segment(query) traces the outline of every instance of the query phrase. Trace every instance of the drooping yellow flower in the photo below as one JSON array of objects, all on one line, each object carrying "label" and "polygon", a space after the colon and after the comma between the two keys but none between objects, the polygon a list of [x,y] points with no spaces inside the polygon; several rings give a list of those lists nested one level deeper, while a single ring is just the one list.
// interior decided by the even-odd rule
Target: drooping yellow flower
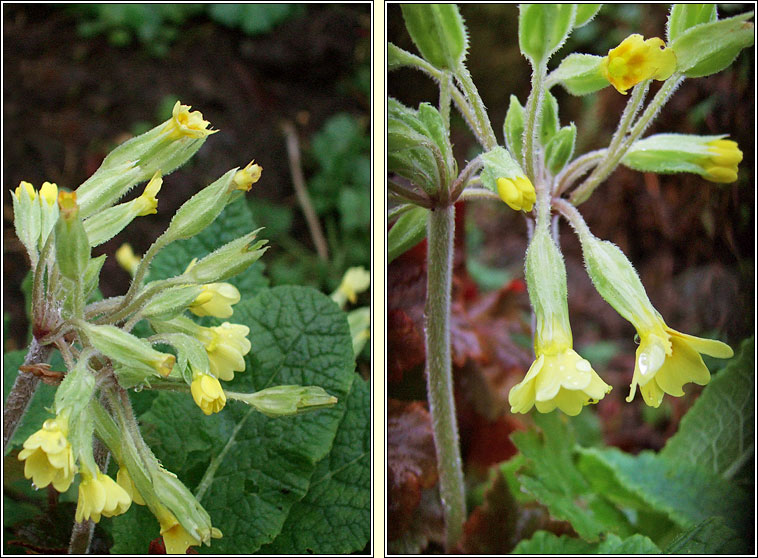
[{"label": "drooping yellow flower", "polygon": [[710,372],[702,360],[701,353],[718,358],[732,358],[733,350],[726,344],[716,340],[700,338],[679,332],[667,326],[661,318],[653,326],[639,326],[638,332],[640,343],[636,353],[635,367],[628,401],[632,401],[638,384],[646,404],[653,407],[659,407],[665,393],[678,397],[684,395],[683,385],[692,382],[702,386],[710,381]]},{"label": "drooping yellow flower", "polygon": [[723,139],[718,139],[708,143],[708,150],[711,155],[702,164],[704,171],[703,176],[708,180],[718,183],[730,183],[737,180],[738,164],[743,160],[743,154],[735,141]]},{"label": "drooping yellow flower", "polygon": [[357,296],[369,288],[371,279],[370,274],[363,266],[350,268],[346,271],[338,288],[330,297],[342,307],[348,299],[354,305],[357,301]]},{"label": "drooping yellow flower", "polygon": [[250,329],[246,326],[224,322],[220,326],[200,329],[198,336],[206,349],[210,366],[210,371],[215,377],[225,381],[231,381],[234,377],[234,371],[240,372],[245,370],[244,356],[251,350],[251,344],[246,337]]},{"label": "drooping yellow flower", "polygon": [[24,442],[23,447],[18,457],[20,461],[25,461],[24,472],[26,478],[31,479],[37,488],[42,488],[52,483],[53,487],[60,492],[65,492],[70,486],[77,471],[75,464],[71,445],[67,439],[68,429],[68,421],[64,413],[53,419],[49,419],[44,422],[42,428],[33,434]]},{"label": "drooping yellow flower", "polygon": [[160,189],[163,181],[161,175],[161,171],[158,169],[146,186],[142,194],[134,200],[134,210],[137,216],[144,216],[157,213],[157,207],[158,201],[156,196]]},{"label": "drooping yellow flower", "polygon": [[525,176],[521,176],[512,179],[501,177],[497,179],[497,189],[499,197],[510,207],[516,211],[531,211],[536,200],[536,193],[533,185],[529,179]]},{"label": "drooping yellow flower", "polygon": [[625,94],[629,88],[641,82],[649,79],[664,80],[671,76],[676,69],[677,61],[674,51],[666,46],[663,40],[656,37],[645,40],[642,35],[632,34],[623,41],[615,48],[610,50],[607,56],[602,60],[601,67],[604,76],[620,93]]},{"label": "drooping yellow flower", "polygon": [[161,528],[160,533],[163,537],[167,554],[186,554],[187,549],[191,546],[199,546],[202,542],[190,535],[181,525],[176,518],[167,513],[166,517],[159,520]]},{"label": "drooping yellow flower", "polygon": [[194,376],[191,386],[191,392],[194,400],[201,409],[205,415],[209,415],[222,410],[226,402],[226,396],[217,378],[207,374],[198,374]]},{"label": "drooping yellow flower", "polygon": [[246,192],[250,190],[253,184],[257,182],[260,178],[262,173],[262,167],[257,164],[255,164],[253,160],[244,168],[236,172],[233,178],[233,181],[236,186],[236,189]]},{"label": "drooping yellow flower", "polygon": [[120,465],[117,474],[116,481],[126,492],[134,503],[138,505],[145,505],[145,502],[135,485],[128,471],[125,466]]},{"label": "drooping yellow flower", "polygon": [[168,132],[168,138],[174,140],[184,137],[203,138],[218,131],[219,130],[208,130],[209,121],[204,120],[200,111],[190,111],[191,106],[183,105],[178,100],[172,111],[172,117],[166,124],[166,129]]},{"label": "drooping yellow flower", "polygon": [[82,470],[82,480],[79,486],[78,502],[75,516],[77,523],[89,519],[95,522],[99,522],[101,515],[107,517],[123,514],[129,509],[132,500],[126,490],[110,477],[98,471],[93,475],[87,471]]},{"label": "drooping yellow flower", "polygon": [[202,286],[202,291],[188,309],[198,316],[211,316],[219,318],[228,318],[232,316],[233,312],[232,306],[240,301],[240,294],[236,287],[228,283],[210,283]]},{"label": "drooping yellow flower", "polygon": [[134,252],[130,244],[128,243],[124,243],[116,250],[115,254],[116,260],[121,267],[133,276],[141,260]]}]

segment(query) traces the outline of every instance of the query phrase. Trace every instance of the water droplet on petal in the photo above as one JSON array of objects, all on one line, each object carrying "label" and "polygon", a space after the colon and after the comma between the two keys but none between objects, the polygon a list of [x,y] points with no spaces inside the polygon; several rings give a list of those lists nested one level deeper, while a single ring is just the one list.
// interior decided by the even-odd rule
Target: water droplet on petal
[{"label": "water droplet on petal", "polygon": [[640,343],[640,338],[639,334],[635,334],[634,336],[634,340],[635,344],[639,345]]},{"label": "water droplet on petal", "polygon": [[644,352],[639,355],[638,360],[638,365],[640,372],[643,376],[647,374],[649,370],[649,362],[647,353]]},{"label": "water droplet on petal", "polygon": [[576,369],[581,371],[584,372],[590,372],[591,370],[591,364],[585,359],[583,359],[576,363]]}]

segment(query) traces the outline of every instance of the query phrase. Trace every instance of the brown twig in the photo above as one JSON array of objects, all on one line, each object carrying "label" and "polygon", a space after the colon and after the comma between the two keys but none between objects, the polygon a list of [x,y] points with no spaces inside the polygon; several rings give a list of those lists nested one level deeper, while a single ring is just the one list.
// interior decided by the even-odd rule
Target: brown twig
[{"label": "brown twig", "polygon": [[323,261],[328,261],[328,247],[320,224],[310,199],[301,167],[301,162],[299,142],[296,130],[293,124],[287,120],[280,125],[286,137],[289,165],[293,182],[298,201],[303,211],[314,245],[319,256]]}]

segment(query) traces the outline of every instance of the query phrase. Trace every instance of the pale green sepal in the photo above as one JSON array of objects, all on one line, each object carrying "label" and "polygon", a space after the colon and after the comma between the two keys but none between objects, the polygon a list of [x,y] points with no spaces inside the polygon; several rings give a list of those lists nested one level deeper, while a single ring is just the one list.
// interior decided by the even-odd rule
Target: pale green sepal
[{"label": "pale green sepal", "polygon": [[233,179],[238,167],[229,171],[186,201],[177,211],[173,217],[164,235],[167,240],[172,242],[194,236],[211,224],[232,199],[232,193],[236,190]]},{"label": "pale green sepal", "polygon": [[601,68],[603,57],[592,55],[574,53],[563,59],[557,69],[550,73],[547,82],[561,84],[571,95],[581,96],[595,92],[608,86],[609,82],[603,75]]},{"label": "pale green sepal", "polygon": [[554,175],[558,174],[572,157],[574,152],[576,136],[576,128],[573,122],[568,126],[562,127],[552,138],[545,148],[545,162],[550,172]]},{"label": "pale green sepal", "polygon": [[196,539],[206,543],[210,542],[212,529],[211,518],[196,498],[174,474],[160,467],[151,468],[149,472],[157,499],[171,511],[185,530]]},{"label": "pale green sepal", "polygon": [[621,161],[623,165],[642,172],[671,173],[686,172],[700,174],[704,172],[702,162],[713,156],[708,143],[714,141],[725,138],[727,135],[715,135],[705,136],[685,134],[655,134],[634,143]]},{"label": "pale green sepal", "polygon": [[140,312],[141,317],[151,319],[166,320],[177,316],[189,307],[195,300],[202,291],[202,287],[198,285],[189,285],[166,289],[162,290],[145,305]]},{"label": "pale green sepal", "polygon": [[574,22],[574,28],[578,28],[590,22],[597,14],[602,6],[602,4],[577,4],[575,21]]},{"label": "pale green sepal", "polygon": [[557,133],[560,126],[558,112],[559,110],[557,101],[553,95],[547,90],[544,95],[544,99],[542,105],[541,122],[540,124],[539,137],[541,145],[546,146],[555,134]]},{"label": "pale green sepal", "polygon": [[534,67],[547,62],[551,55],[560,48],[568,36],[574,24],[576,13],[576,4],[521,4],[519,16],[519,44],[522,54],[531,60]]},{"label": "pale green sepal", "polygon": [[746,20],[753,18],[753,11],[730,18],[701,24],[690,28],[682,33],[669,45],[675,53],[677,58],[677,71],[690,78],[707,76],[721,71],[729,66],[734,60],[742,49],[752,45],[754,41],[754,25]]},{"label": "pale green sepal", "polygon": [[74,215],[67,219],[61,214],[54,228],[55,240],[56,262],[62,275],[68,279],[75,282],[81,281],[86,271],[91,252],[89,242],[81,219],[78,215]]},{"label": "pale green sepal", "polygon": [[497,194],[497,178],[504,178],[511,179],[526,176],[522,169],[504,147],[498,146],[480,156],[484,166],[481,175],[482,184],[487,188]]},{"label": "pale green sepal", "polygon": [[257,229],[220,247],[197,262],[188,269],[183,276],[195,282],[203,284],[223,281],[242,272],[259,259],[268,250],[267,240],[262,239],[254,243],[258,232],[263,229]]},{"label": "pale green sepal", "polygon": [[420,104],[417,112],[419,119],[425,126],[432,139],[438,147],[443,157],[445,165],[442,167],[444,184],[449,184],[457,174],[457,163],[453,155],[452,147],[450,143],[448,131],[438,110],[429,103],[424,102]]},{"label": "pale green sepal", "polygon": [[615,245],[608,241],[603,241],[588,233],[580,234],[580,238],[586,269],[598,293],[624,318],[633,324],[638,331],[653,329],[657,325],[660,316],[651,303],[635,269],[623,252]]},{"label": "pale green sepal", "polygon": [[676,39],[686,30],[699,24],[711,22],[717,20],[717,8],[716,4],[672,4],[667,21],[666,30],[667,44]]},{"label": "pale green sepal", "polygon": [[83,279],[84,281],[84,288],[83,292],[85,300],[100,285],[99,276],[107,256],[105,254],[101,254],[100,256],[90,259],[87,264]]},{"label": "pale green sepal", "polygon": [[81,216],[85,218],[97,212],[114,204],[134,186],[139,182],[149,179],[153,175],[148,175],[133,161],[124,161],[117,164],[106,165],[105,160],[99,169],[88,179],[77,188],[76,192]]},{"label": "pale green sepal", "polygon": [[525,273],[530,301],[536,316],[537,328],[535,332],[535,348],[554,343],[559,343],[571,348],[572,338],[568,313],[566,271],[562,254],[552,238],[547,224],[536,227],[533,237],[528,247],[525,258]]},{"label": "pale green sepal", "polygon": [[96,247],[112,238],[126,227],[137,217],[137,213],[132,202],[125,202],[98,212],[84,220],[84,227],[91,247]]},{"label": "pale green sepal", "polygon": [[41,224],[40,205],[36,198],[32,200],[25,188],[21,188],[18,197],[11,189],[11,194],[13,202],[14,220],[14,225],[17,237],[26,248],[32,262],[35,263],[38,257],[38,240],[40,236]]},{"label": "pale green sepal", "polygon": [[523,146],[524,122],[524,108],[519,102],[515,95],[511,95],[509,105],[504,122],[503,128],[506,145],[514,159],[518,161],[522,160]]},{"label": "pale green sepal", "polygon": [[387,257],[389,263],[425,238],[428,218],[428,210],[421,207],[415,207],[399,217],[387,234]]},{"label": "pale green sepal", "polygon": [[166,333],[161,335],[161,341],[175,348],[177,352],[177,363],[169,377],[180,377],[189,385],[191,385],[194,374],[210,374],[210,368],[209,361],[206,349],[202,342],[193,336],[182,333]]},{"label": "pale green sepal", "polygon": [[349,312],[347,317],[353,344],[354,355],[357,357],[362,350],[370,336],[370,324],[371,319],[369,307],[361,307]]},{"label": "pale green sepal", "polygon": [[465,58],[468,45],[467,31],[457,6],[453,4],[402,4],[401,8],[406,28],[414,43],[423,57],[437,68],[456,70]]},{"label": "pale green sepal", "polygon": [[155,350],[149,343],[119,328],[109,325],[94,325],[80,322],[79,326],[83,329],[90,343],[101,353],[125,366],[140,370],[149,375],[167,376],[174,364],[175,357]]},{"label": "pale green sepal", "polygon": [[269,388],[250,394],[227,393],[228,397],[242,401],[250,405],[260,412],[270,417],[276,417],[287,416],[331,406],[338,402],[338,398],[329,394],[321,387],[315,386],[283,385]]},{"label": "pale green sepal", "polygon": [[197,336],[204,328],[186,316],[181,315],[170,319],[151,319],[150,324],[157,333],[184,333],[190,336]]},{"label": "pale green sepal", "polygon": [[49,205],[40,195],[37,196],[37,202],[40,206],[40,234],[38,244],[41,251],[48,237],[52,232],[59,217],[59,209],[57,201]]},{"label": "pale green sepal", "polygon": [[86,466],[90,471],[94,471],[95,464],[92,451],[92,436],[94,429],[94,424],[89,409],[89,405],[95,393],[96,383],[95,377],[87,365],[88,357],[94,352],[90,349],[82,355],[82,357],[67,374],[56,391],[54,403],[54,408],[57,415],[63,414],[67,415],[69,430],[67,438],[73,449],[75,456],[79,460],[80,464]]}]

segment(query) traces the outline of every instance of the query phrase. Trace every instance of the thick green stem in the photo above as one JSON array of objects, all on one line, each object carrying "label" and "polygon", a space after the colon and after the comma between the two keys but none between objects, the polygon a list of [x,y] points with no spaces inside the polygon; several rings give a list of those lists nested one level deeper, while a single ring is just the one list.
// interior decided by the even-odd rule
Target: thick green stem
[{"label": "thick green stem", "polygon": [[523,161],[524,169],[530,179],[539,190],[540,186],[537,184],[541,182],[537,174],[537,150],[536,145],[539,132],[539,128],[538,123],[545,90],[543,86],[546,70],[544,63],[534,68],[532,76],[531,91],[526,106],[526,116],[524,130],[524,140]]},{"label": "thick green stem", "polygon": [[450,116],[451,100],[452,78],[449,72],[445,72],[439,83],[440,90],[439,101],[439,111],[442,117],[446,129],[449,135],[450,127]]},{"label": "thick green stem", "polygon": [[427,287],[425,311],[426,327],[427,388],[437,460],[441,495],[446,527],[446,547],[449,552],[453,550],[461,535],[466,515],[463,477],[453,391],[450,334],[450,307],[452,276],[454,223],[454,205],[446,207],[439,207],[430,212],[428,230]]},{"label": "thick green stem", "polygon": [[493,130],[484,104],[475,86],[468,70],[462,63],[455,72],[455,76],[462,88],[465,95],[473,110],[474,122],[470,122],[474,127],[477,137],[487,151],[492,149],[498,144]]}]

